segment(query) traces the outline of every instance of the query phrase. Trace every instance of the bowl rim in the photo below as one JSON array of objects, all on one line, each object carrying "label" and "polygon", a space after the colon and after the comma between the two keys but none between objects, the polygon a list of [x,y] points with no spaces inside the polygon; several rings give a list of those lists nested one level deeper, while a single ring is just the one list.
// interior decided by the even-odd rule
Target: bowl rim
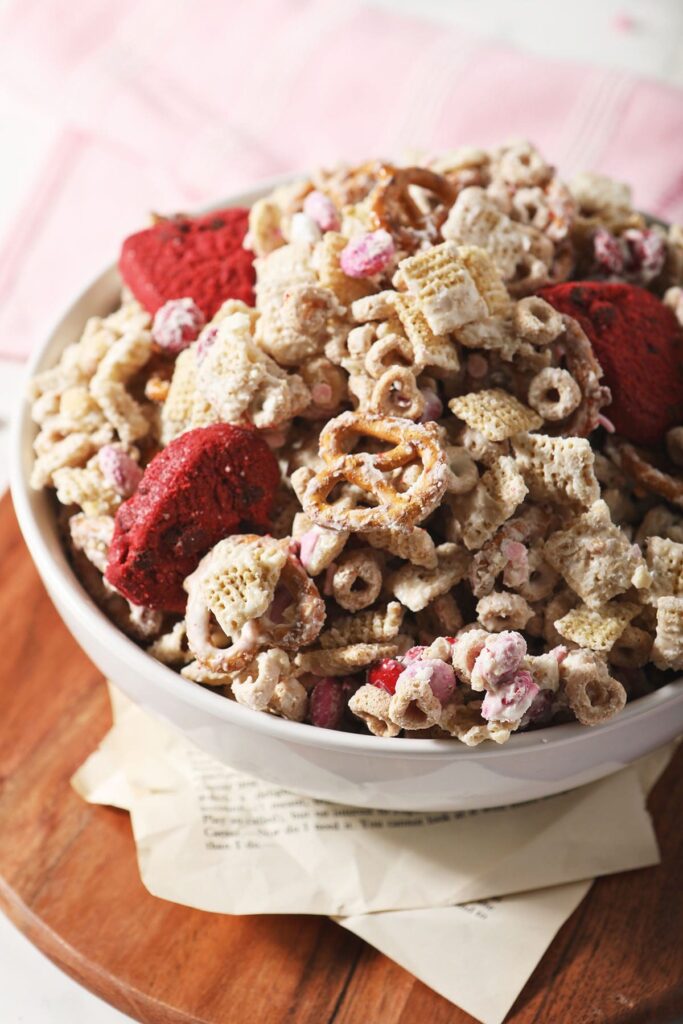
[{"label": "bowl rim", "polygon": [[[604,741],[609,733],[671,704],[683,703],[683,677],[627,705],[621,713],[598,727],[587,727],[575,722],[512,735],[504,746],[489,744],[471,748],[450,739],[409,738],[411,742],[315,727],[254,711],[191,681],[149,655],[110,621],[87,593],[69,563],[57,535],[56,522],[51,540],[57,544],[56,555],[36,520],[36,505],[49,499],[46,491],[33,491],[25,471],[25,454],[38,429],[31,419],[26,389],[13,414],[10,435],[10,489],[20,528],[32,558],[44,582],[101,648],[114,650],[120,661],[154,688],[216,718],[284,742],[336,751],[378,756],[404,756],[415,759],[490,761],[494,758],[524,756],[532,749],[547,755],[559,747]],[[111,264],[91,280],[68,305],[30,355],[25,367],[25,386],[35,374],[54,365],[54,356],[68,344],[67,340],[57,347],[56,339],[81,302],[86,305],[90,291],[117,277],[116,264]],[[254,188],[238,192],[211,207],[248,206],[277,186],[297,179],[289,175],[258,183]]]}]

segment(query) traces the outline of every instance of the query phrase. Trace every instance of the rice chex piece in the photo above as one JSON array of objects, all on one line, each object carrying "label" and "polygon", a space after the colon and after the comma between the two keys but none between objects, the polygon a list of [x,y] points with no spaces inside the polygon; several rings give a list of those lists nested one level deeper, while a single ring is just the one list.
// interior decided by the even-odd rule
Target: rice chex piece
[{"label": "rice chex piece", "polygon": [[448,404],[451,411],[469,427],[483,434],[489,441],[496,442],[506,440],[519,433],[539,429],[544,422],[539,415],[522,403],[510,393],[498,388],[474,392],[451,399]]},{"label": "rice chex piece", "polygon": [[511,516],[527,495],[527,487],[513,459],[508,456],[503,456],[496,461],[483,475],[473,490],[452,500],[451,507],[455,519],[461,524],[463,542],[469,550],[479,550]]},{"label": "rice chex piece", "polygon": [[683,597],[660,597],[657,604],[657,630],[651,654],[652,661],[659,669],[672,669],[679,670],[683,669]]},{"label": "rice chex piece", "polygon": [[445,334],[435,334],[414,298],[402,293],[395,293],[394,310],[414,350],[416,361],[429,368],[438,376],[453,376],[459,371],[460,363],[457,348]]},{"label": "rice chex piece", "polygon": [[383,608],[353,613],[334,620],[326,630],[320,634],[318,639],[321,647],[325,649],[334,649],[360,643],[377,643],[391,640],[399,633],[404,615],[404,610],[399,602],[393,601]]},{"label": "rice chex piece", "polygon": [[247,622],[264,614],[272,601],[281,572],[287,559],[286,549],[282,542],[269,537],[255,537],[251,535],[233,535],[219,542],[199,566],[201,577],[200,585],[208,608],[212,611],[221,628],[228,637],[236,637]]},{"label": "rice chex piece", "polygon": [[600,498],[600,487],[594,471],[594,454],[588,439],[575,437],[553,437],[541,434],[521,434],[512,441],[517,464],[529,489],[530,497],[536,501],[548,501],[563,505],[569,503],[586,509]]},{"label": "rice chex piece", "polygon": [[656,603],[658,598],[668,596],[683,597],[683,544],[658,536],[652,536],[647,539],[646,546],[646,560],[652,576],[652,587],[649,594],[651,602]]},{"label": "rice chex piece", "polygon": [[490,315],[502,314],[507,311],[511,303],[511,299],[496,263],[486,249],[472,245],[461,245],[458,250],[459,256],[474,280],[478,290],[486,302]]},{"label": "rice chex piece", "polygon": [[591,609],[584,605],[571,610],[554,623],[555,628],[562,637],[577,643],[580,647],[602,652],[610,651],[630,622],[641,610],[640,606],[629,602],[611,602],[599,608]]},{"label": "rice chex piece", "polygon": [[403,260],[399,265],[401,273],[410,293],[414,296],[431,329],[438,335],[451,331],[467,323],[481,319],[489,314],[488,306],[469,270],[459,256],[458,246],[451,242],[445,242],[439,245]]},{"label": "rice chex piece", "polygon": [[566,581],[590,608],[599,608],[616,595],[625,592],[631,585],[646,589],[650,583],[650,576],[640,551],[612,521],[608,505],[602,500],[598,500],[583,514],[577,517],[568,528],[551,534],[544,547],[544,558]]}]

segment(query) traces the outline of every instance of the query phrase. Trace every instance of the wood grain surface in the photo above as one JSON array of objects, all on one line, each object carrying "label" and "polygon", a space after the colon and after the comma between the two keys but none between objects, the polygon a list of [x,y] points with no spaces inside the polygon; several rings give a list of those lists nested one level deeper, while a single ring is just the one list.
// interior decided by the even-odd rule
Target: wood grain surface
[{"label": "wood grain surface", "polygon": [[[20,537],[8,497],[0,505],[0,611],[6,656],[0,682],[0,906],[26,935],[68,974],[137,1020],[159,1024],[332,1024],[471,1024],[471,1019],[398,966],[326,918],[306,916],[227,917],[200,912],[153,898],[140,883],[128,816],[124,812],[84,804],[71,789],[68,780],[111,725],[104,680],[66,632],[41,585]],[[662,865],[599,880],[556,938],[507,1018],[512,1024],[669,1024],[683,1015],[683,753],[681,749],[651,797],[651,808],[662,850]]]}]

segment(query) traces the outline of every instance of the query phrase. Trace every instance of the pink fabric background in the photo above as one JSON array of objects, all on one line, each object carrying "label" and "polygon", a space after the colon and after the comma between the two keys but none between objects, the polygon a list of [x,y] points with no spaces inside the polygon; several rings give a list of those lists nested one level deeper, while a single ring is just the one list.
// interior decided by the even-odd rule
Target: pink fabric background
[{"label": "pink fabric background", "polygon": [[196,0],[91,0],[75,9],[69,0],[13,0],[0,17],[0,82],[24,101],[48,113],[57,129],[52,147],[37,170],[29,198],[0,243],[0,354],[24,357],[52,319],[102,266],[116,257],[122,238],[143,224],[150,209],[171,213],[215,202],[266,177],[340,159],[443,149],[466,143],[489,145],[515,137],[531,137],[568,177],[584,167],[600,170],[631,181],[639,206],[670,219],[683,219],[683,95],[674,89],[619,72],[543,59],[481,43],[454,30],[340,0],[255,0],[238,4]]}]

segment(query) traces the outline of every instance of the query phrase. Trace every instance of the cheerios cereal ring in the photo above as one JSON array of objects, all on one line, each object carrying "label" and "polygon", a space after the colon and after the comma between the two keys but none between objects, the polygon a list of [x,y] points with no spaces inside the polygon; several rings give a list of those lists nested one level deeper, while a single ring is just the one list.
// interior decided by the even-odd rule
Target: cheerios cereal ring
[{"label": "cheerios cereal ring", "polygon": [[546,301],[539,296],[530,296],[520,300],[516,305],[514,311],[514,322],[516,328],[525,340],[539,346],[548,344],[560,335],[564,328],[561,315]]},{"label": "cheerios cereal ring", "polygon": [[416,185],[435,195],[442,203],[443,209],[434,221],[435,228],[440,226],[457,197],[457,189],[447,178],[425,168],[418,167],[394,168],[385,166],[382,170],[383,178],[375,191],[372,207],[378,226],[390,232],[399,246],[410,251],[417,247],[419,240],[418,232],[424,231],[427,225],[427,218],[410,194],[409,186]]},{"label": "cheerios cereal ring", "polygon": [[375,385],[372,391],[370,402],[372,408],[379,413],[386,415],[400,416],[410,420],[418,420],[422,415],[425,405],[425,399],[418,387],[415,375],[408,367],[394,366],[386,370]]},{"label": "cheerios cereal ring", "polygon": [[[434,423],[416,424],[401,418],[351,411],[342,414],[326,425],[320,436],[320,454],[326,464],[309,482],[303,495],[303,507],[315,523],[335,529],[347,529],[360,532],[385,527],[404,530],[410,529],[436,508],[444,494],[448,480],[447,460],[439,439],[438,427]],[[326,500],[339,483],[354,484],[378,503],[375,507],[338,508]],[[381,474],[407,465],[418,461],[423,468],[416,482],[401,493]],[[364,435],[395,444],[390,450],[374,454],[366,452],[349,453],[358,438]]]},{"label": "cheerios cereal ring", "polygon": [[382,572],[379,558],[375,552],[367,550],[357,550],[344,553],[339,560],[332,576],[330,589],[335,600],[343,609],[352,612],[358,611],[371,605],[378,598],[382,585]]},{"label": "cheerios cereal ring", "polygon": [[389,368],[400,366],[415,370],[416,368],[413,346],[408,338],[394,333],[389,333],[380,338],[372,344],[365,358],[364,366],[368,374],[378,380]]},{"label": "cheerios cereal ring", "polygon": [[600,384],[603,373],[602,369],[595,356],[590,341],[578,323],[570,317],[563,316],[565,330],[555,343],[563,356],[567,369],[580,389],[582,396],[582,401],[571,416],[568,422],[564,423],[561,431],[563,435],[588,436],[598,424],[600,409],[611,400],[610,389]]},{"label": "cheerios cereal ring", "polygon": [[544,420],[555,421],[564,419],[577,409],[582,400],[581,390],[572,376],[568,371],[558,367],[546,367],[534,376],[530,383],[528,393],[528,404],[540,414]]}]

